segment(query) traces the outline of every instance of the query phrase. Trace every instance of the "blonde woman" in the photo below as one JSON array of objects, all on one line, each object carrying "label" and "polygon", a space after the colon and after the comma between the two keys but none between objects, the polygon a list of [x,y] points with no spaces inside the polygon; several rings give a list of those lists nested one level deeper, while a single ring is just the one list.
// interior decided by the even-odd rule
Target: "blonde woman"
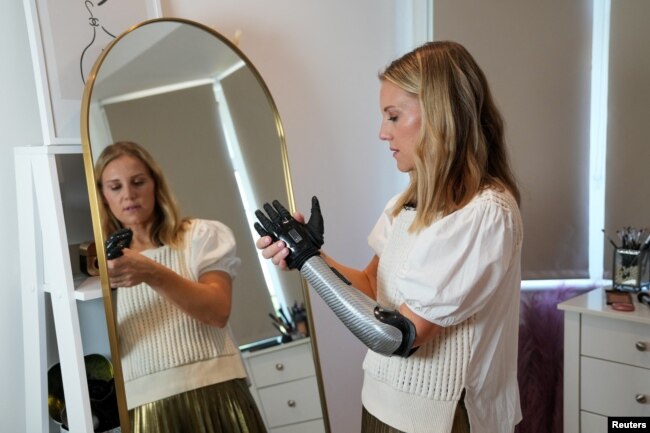
[{"label": "blonde woman", "polygon": [[240,262],[235,250],[235,241],[229,228],[218,221],[181,218],[175,201],[160,168],[145,149],[133,142],[119,142],[106,147],[96,162],[95,171],[105,234],[127,227],[133,231],[130,247],[124,249],[121,256],[107,262],[111,287],[117,287],[117,325],[128,406],[133,433],[171,433],[192,431],[209,433],[266,432],[245,380],[246,374],[238,349],[233,340],[228,326],[232,297],[232,282]]},{"label": "blonde woman", "polygon": [[[373,340],[345,321],[347,316],[336,311],[341,306],[328,303],[346,325],[370,348],[364,361],[362,432],[367,433],[463,433],[511,433],[521,418],[516,370],[521,249],[523,232],[519,208],[519,193],[508,162],[502,119],[494,103],[483,72],[465,48],[455,42],[434,42],[425,44],[391,63],[380,76],[381,139],[387,142],[398,169],[409,174],[411,180],[406,190],[389,201],[368,237],[375,254],[363,271],[343,266],[321,252],[313,252],[344,276],[361,294],[380,306],[374,310]],[[290,237],[279,237],[277,229],[283,222],[270,207],[265,206],[272,219],[261,218],[266,231],[256,243],[263,255],[285,270],[299,258],[304,271],[305,248],[297,249]],[[314,216],[307,225],[298,213],[293,224],[304,228],[302,239],[314,239],[312,250],[320,248],[323,230],[314,230]],[[326,299],[332,291],[344,297],[346,291],[333,286],[318,293]],[[397,335],[397,341],[388,352],[375,342],[390,343],[390,335]],[[395,326],[400,332],[382,334],[386,325]]]}]

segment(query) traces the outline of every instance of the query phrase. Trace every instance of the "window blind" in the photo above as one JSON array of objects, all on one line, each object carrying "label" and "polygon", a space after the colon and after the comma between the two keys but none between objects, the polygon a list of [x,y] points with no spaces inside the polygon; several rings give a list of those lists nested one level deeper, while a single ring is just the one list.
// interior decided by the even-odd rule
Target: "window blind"
[{"label": "window blind", "polygon": [[470,51],[484,71],[506,124],[506,136],[512,164],[522,192],[522,213],[525,231],[522,258],[522,278],[527,279],[568,279],[589,277],[588,249],[589,245],[588,221],[589,215],[589,150],[592,2],[587,0],[572,1],[524,2],[513,0],[502,0],[498,2],[477,2],[469,0],[436,0],[434,14],[434,39],[439,40],[454,40],[463,44]]}]

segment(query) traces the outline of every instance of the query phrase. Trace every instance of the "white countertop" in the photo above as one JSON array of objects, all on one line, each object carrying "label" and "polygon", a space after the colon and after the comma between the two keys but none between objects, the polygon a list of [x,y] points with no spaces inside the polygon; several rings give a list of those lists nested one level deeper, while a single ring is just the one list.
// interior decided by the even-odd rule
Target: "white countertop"
[{"label": "white countertop", "polygon": [[558,308],[561,310],[606,317],[615,319],[641,323],[650,325],[650,307],[637,301],[637,293],[630,292],[635,306],[635,310],[631,312],[623,312],[615,310],[610,306],[606,304],[605,295],[605,290],[610,287],[605,287],[592,290],[588,292],[558,304]]},{"label": "white countertop", "polygon": [[[285,343],[281,343],[260,349],[255,350],[243,349],[242,351],[242,346],[240,346],[241,353],[244,358],[254,357],[260,355],[267,354],[275,351],[287,349],[287,348],[310,343],[311,341],[310,337],[304,337]],[[275,340],[281,337],[276,337],[268,340]]]}]

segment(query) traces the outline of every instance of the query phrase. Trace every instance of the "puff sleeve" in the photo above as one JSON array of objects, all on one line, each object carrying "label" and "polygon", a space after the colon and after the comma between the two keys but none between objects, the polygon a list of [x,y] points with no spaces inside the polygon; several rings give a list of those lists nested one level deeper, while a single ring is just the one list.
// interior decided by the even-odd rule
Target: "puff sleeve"
[{"label": "puff sleeve", "polygon": [[393,219],[390,214],[396,201],[399,196],[394,196],[387,204],[384,209],[374,227],[368,237],[368,243],[377,256],[381,257],[384,248],[392,230],[392,223]]},{"label": "puff sleeve", "polygon": [[412,249],[396,279],[397,289],[410,309],[430,322],[443,326],[450,326],[460,323],[479,311],[482,307],[499,289],[509,268],[516,262],[513,258],[517,250],[516,217],[513,210],[489,200],[480,201],[439,220],[418,234]]},{"label": "puff sleeve", "polygon": [[228,273],[234,279],[241,261],[236,255],[236,244],[232,231],[225,225],[217,221],[213,221],[196,219],[192,223],[190,230],[191,235],[188,244],[188,265],[193,276],[197,279],[204,273],[211,271],[223,271]]}]

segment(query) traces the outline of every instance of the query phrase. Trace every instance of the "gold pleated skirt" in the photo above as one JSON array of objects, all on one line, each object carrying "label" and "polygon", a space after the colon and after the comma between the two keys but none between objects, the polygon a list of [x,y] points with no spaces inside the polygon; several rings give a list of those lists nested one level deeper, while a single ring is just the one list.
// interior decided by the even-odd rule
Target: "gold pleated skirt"
[{"label": "gold pleated skirt", "polygon": [[266,429],[259,412],[246,383],[245,379],[236,379],[190,391],[140,406],[129,411],[132,433],[266,433]]}]

